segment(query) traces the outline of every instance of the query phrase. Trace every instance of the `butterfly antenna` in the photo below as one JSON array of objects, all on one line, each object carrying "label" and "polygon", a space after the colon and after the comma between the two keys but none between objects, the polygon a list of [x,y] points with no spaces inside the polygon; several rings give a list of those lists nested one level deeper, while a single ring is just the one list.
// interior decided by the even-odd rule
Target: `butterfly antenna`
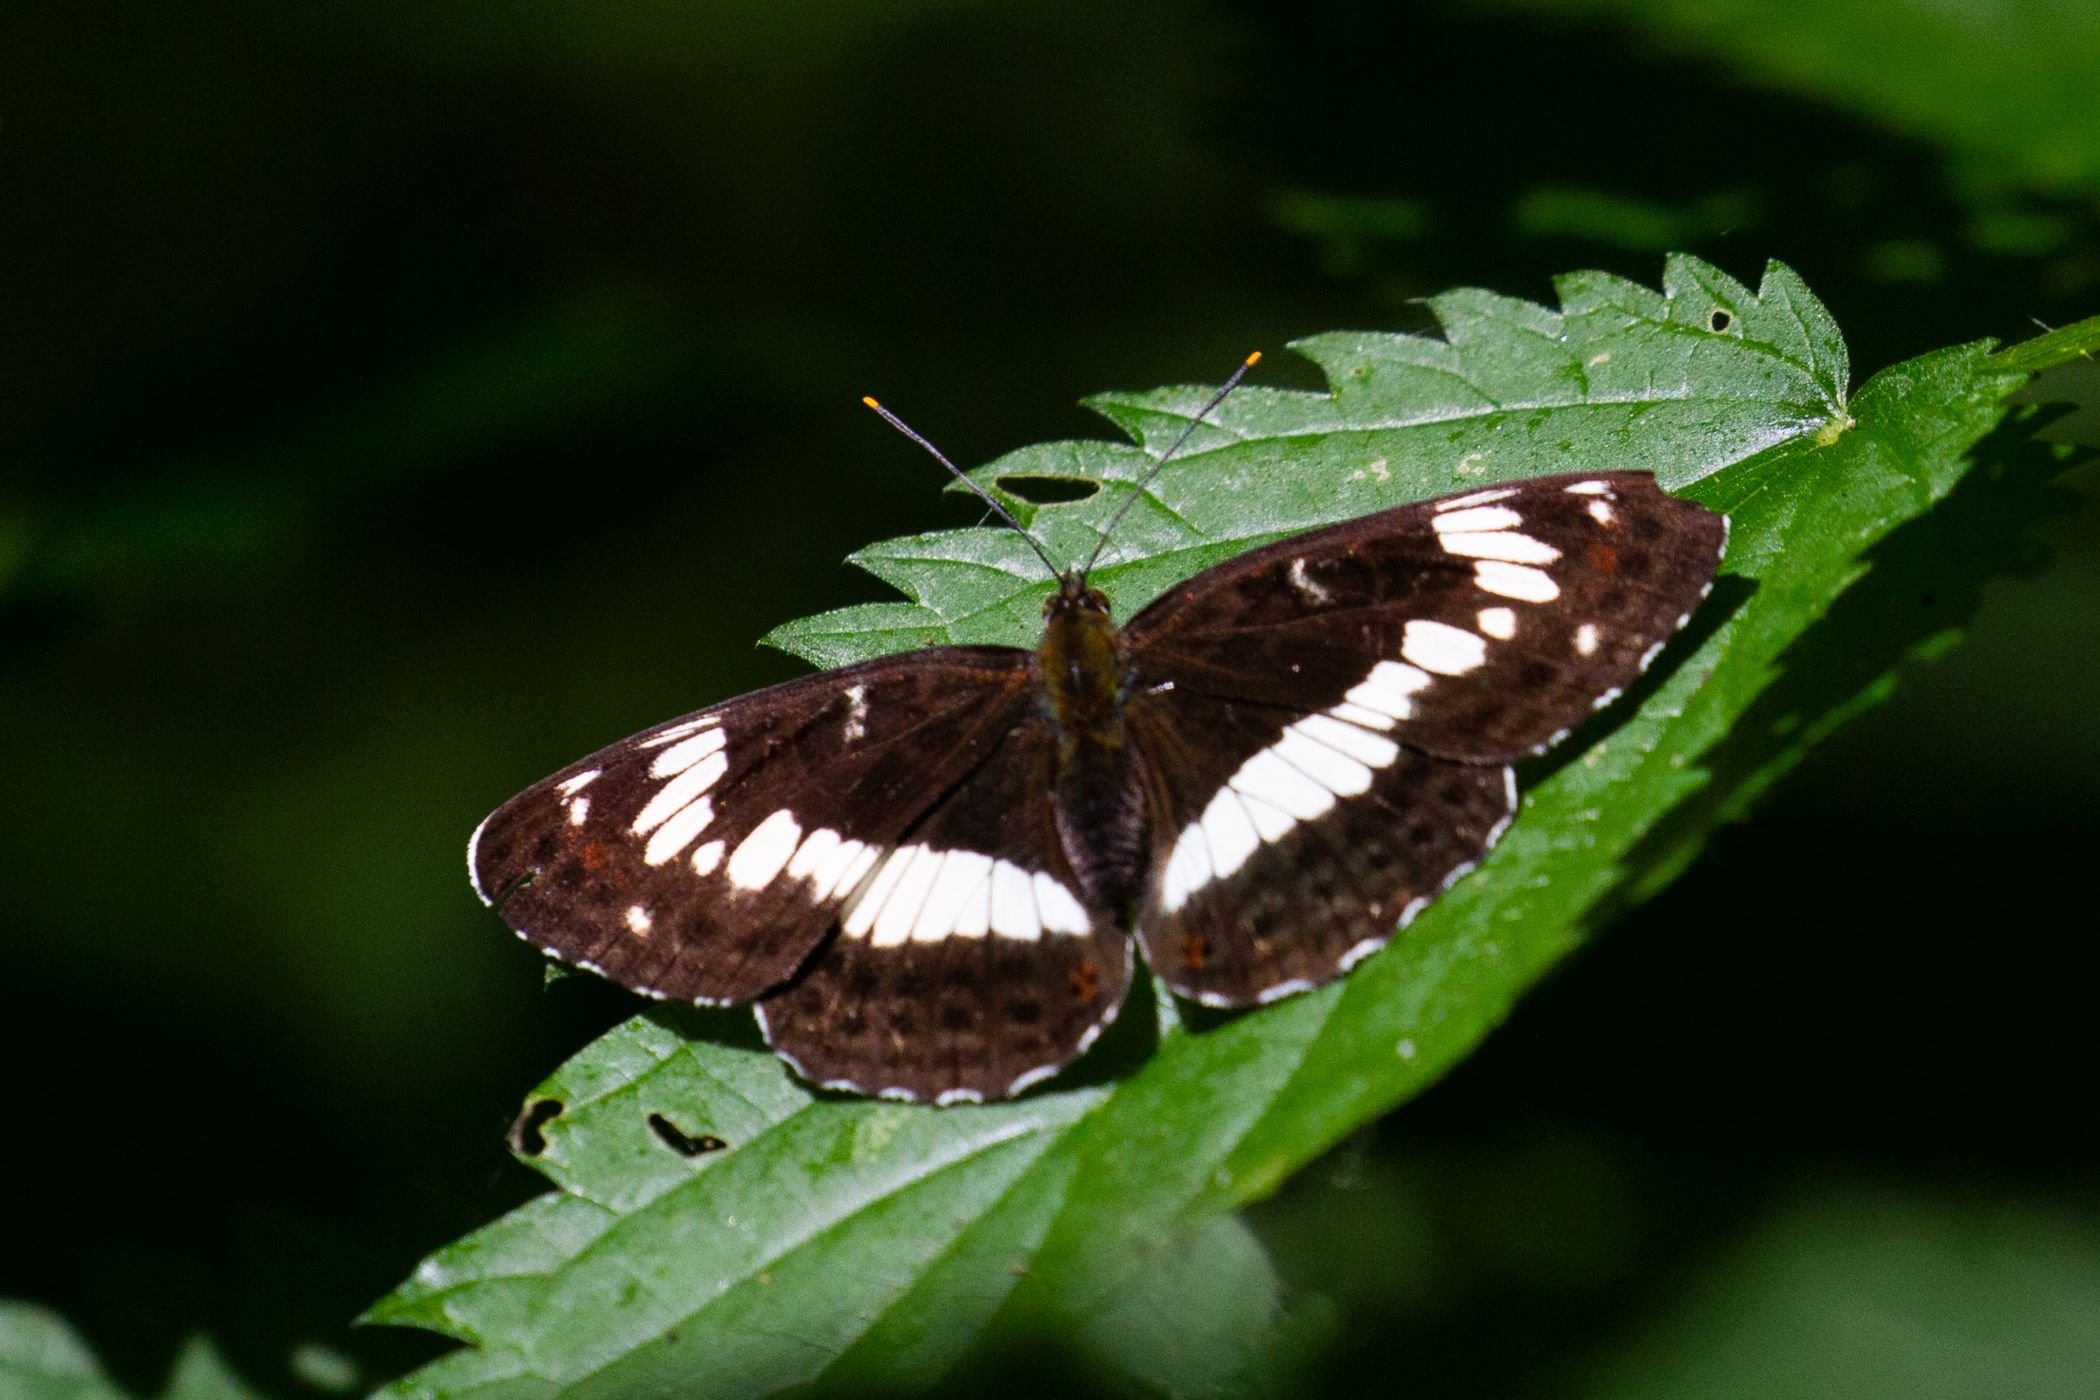
[{"label": "butterfly antenna", "polygon": [[1188,441],[1199,426],[1240,383],[1249,371],[1260,362],[1263,353],[1256,351],[1249,354],[1194,416],[1168,449],[1138,481],[1132,491],[1102,531],[1098,542],[1080,573],[1082,579],[1090,574],[1117,527],[1160,472]]},{"label": "butterfly antenna", "polygon": [[871,396],[863,396],[862,403],[884,419],[888,424],[927,452],[968,489],[980,497],[997,516],[1019,534],[1044,564],[1053,578],[1061,578],[1063,573],[1054,563],[1033,536],[1002,503],[952,463],[936,446]]}]

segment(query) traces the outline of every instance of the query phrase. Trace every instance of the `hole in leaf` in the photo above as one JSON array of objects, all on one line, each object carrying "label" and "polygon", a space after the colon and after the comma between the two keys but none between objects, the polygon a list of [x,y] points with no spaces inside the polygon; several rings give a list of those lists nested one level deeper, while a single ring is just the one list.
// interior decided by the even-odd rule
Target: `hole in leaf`
[{"label": "hole in leaf", "polygon": [[1709,329],[1716,334],[1727,332],[1734,323],[1734,318],[1732,313],[1724,308],[1715,308],[1710,314],[1708,320]]},{"label": "hole in leaf", "polygon": [[514,1121],[507,1136],[513,1149],[525,1156],[538,1156],[546,1150],[547,1143],[542,1130],[546,1125],[565,1111],[565,1104],[557,1099],[547,1098],[529,1102]]},{"label": "hole in leaf", "polygon": [[1088,499],[1098,492],[1100,483],[1091,480],[1043,476],[1017,475],[999,477],[996,482],[1000,489],[1036,505],[1046,505],[1068,503]]},{"label": "hole in leaf", "polygon": [[651,1113],[646,1120],[649,1127],[665,1144],[684,1157],[692,1157],[727,1148],[727,1142],[712,1135],[689,1136],[661,1114]]}]

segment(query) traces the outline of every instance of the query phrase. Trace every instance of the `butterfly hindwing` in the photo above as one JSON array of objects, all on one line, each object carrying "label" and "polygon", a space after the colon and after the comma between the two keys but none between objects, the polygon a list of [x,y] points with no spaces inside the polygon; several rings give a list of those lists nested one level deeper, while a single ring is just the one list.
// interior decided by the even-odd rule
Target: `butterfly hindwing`
[{"label": "butterfly hindwing", "polygon": [[589,968],[648,995],[701,1002],[748,1001],[790,978],[818,946],[846,900],[904,832],[997,749],[1029,710],[1033,671],[1029,653],[1003,648],[946,648],[889,657],[789,682],[655,728],[606,748],[527,789],[491,815],[476,832],[468,857],[475,888],[523,938],[563,961]]},{"label": "butterfly hindwing", "polygon": [[1037,715],[1022,723],[989,759],[898,842],[840,915],[838,932],[793,984],[758,1004],[768,1043],[819,1085],[893,1097],[951,1102],[1011,1096],[1078,1056],[1113,1017],[1127,990],[1131,967],[1130,937],[1110,911],[1092,908],[1059,843],[1051,794],[1057,743],[1047,721]]},{"label": "butterfly hindwing", "polygon": [[1133,720],[1146,751],[1153,823],[1152,870],[1136,923],[1148,963],[1176,993],[1219,1007],[1265,1002],[1324,983],[1379,947],[1489,848],[1507,825],[1516,794],[1507,767],[1441,759],[1406,748],[1386,735],[1322,716],[1303,717],[1257,705],[1168,690],[1133,708]]},{"label": "butterfly hindwing", "polygon": [[1199,575],[1142,611],[1124,631],[1133,664],[1131,715],[1152,798],[1151,871],[1136,921],[1150,963],[1175,990],[1215,1005],[1248,1005],[1322,983],[1374,949],[1483,855],[1505,826],[1515,801],[1507,761],[1543,749],[1632,681],[1708,591],[1726,534],[1723,518],[1667,495],[1643,472],[1539,478],[1386,511],[1260,549]]}]

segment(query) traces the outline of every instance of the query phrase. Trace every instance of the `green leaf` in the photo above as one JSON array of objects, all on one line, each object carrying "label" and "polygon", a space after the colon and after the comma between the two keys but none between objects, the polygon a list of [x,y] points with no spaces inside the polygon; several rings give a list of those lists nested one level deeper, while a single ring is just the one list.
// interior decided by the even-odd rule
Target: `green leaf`
[{"label": "green leaf", "polygon": [[[128,1394],[106,1376],[76,1332],[59,1315],[35,1304],[0,1299],[0,1394],[11,1400],[129,1400]],[[166,1400],[257,1400],[258,1395],[229,1368],[208,1339],[196,1336],[183,1346],[161,1395]]]},{"label": "green leaf", "polygon": [[[1452,488],[1564,468],[1641,465],[1734,518],[1734,540],[1716,595],[1638,691],[1530,774],[1520,820],[1482,868],[1344,981],[1256,1012],[1187,1028],[1147,987],[1070,1086],[1013,1104],[939,1110],[816,1097],[790,1078],[739,1017],[657,1009],[602,1037],[537,1091],[516,1142],[559,1189],[434,1255],[367,1320],[424,1326],[472,1344],[396,1384],[390,1395],[768,1395],[793,1386],[915,1388],[937,1379],[995,1338],[1073,1335],[1142,1390],[1212,1394],[1244,1380],[1175,1360],[1175,1310],[1156,1305],[1192,1259],[1234,1243],[1212,1224],[1455,1065],[1612,908],[1657,886],[1843,715],[1884,690],[1897,663],[1947,643],[1978,580],[2017,562],[2060,460],[2005,420],[2004,396],[2025,380],[1974,345],[1945,350],[1880,373],[1847,405],[1843,342],[1805,286],[1775,265],[1756,294],[1684,258],[1671,260],[1663,295],[1594,274],[1563,279],[1560,313],[1469,291],[1436,300],[1450,342],[1368,334],[1316,337],[1301,348],[1326,371],[1335,392],[1236,395],[1134,511],[1101,578],[1125,614],[1172,582],[1262,539]],[[859,556],[915,598],[787,626],[775,638],[826,662],[867,656],[919,639],[1031,641],[1043,571],[1009,535],[973,529],[888,543]],[[1202,398],[1191,388],[1095,400],[1140,445],[1058,444],[1017,452],[979,473],[1098,480],[1094,497],[1023,510],[1057,557],[1075,557]],[[1260,1270],[1241,1269],[1231,1305],[1242,1320],[1265,1315]]]}]

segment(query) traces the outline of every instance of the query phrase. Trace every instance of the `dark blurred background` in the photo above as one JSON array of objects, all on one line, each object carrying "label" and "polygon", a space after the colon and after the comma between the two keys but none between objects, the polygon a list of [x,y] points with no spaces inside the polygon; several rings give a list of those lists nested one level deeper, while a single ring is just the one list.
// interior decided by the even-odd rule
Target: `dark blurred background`
[{"label": "dark blurred background", "polygon": [[[836,561],[875,538],[975,519],[856,399],[876,392],[968,463],[1041,438],[1106,432],[1073,402],[1093,390],[1218,379],[1246,350],[1337,327],[1432,328],[1417,298],[1458,283],[1549,299],[1554,271],[1597,265],[1652,284],[1675,247],[1753,281],[1768,256],[1794,264],[1845,326],[1857,378],[1916,352],[2100,313],[2100,13],[2086,0],[1441,3],[583,4],[8,3],[0,21],[0,1038],[7,1068],[0,1290],[59,1308],[128,1387],[155,1388],[183,1336],[208,1330],[249,1380],[281,1396],[388,1377],[441,1347],[346,1324],[429,1250],[539,1189],[500,1137],[523,1092],[632,1003],[586,978],[554,985],[467,890],[465,834],[511,791],[608,739],[798,669],[750,644],[775,622],[882,593]],[[1253,1212],[1302,1317],[1305,1377],[1474,1395],[2087,1395],[2100,1393],[2100,1137],[2093,1131],[2095,922],[2084,910],[2100,767],[2100,524],[2089,470],[2045,570],[1989,591],[1969,644],[1825,748],[1760,816],[1555,978],[1460,1072]],[[1278,355],[1269,382],[1318,383]]]}]

